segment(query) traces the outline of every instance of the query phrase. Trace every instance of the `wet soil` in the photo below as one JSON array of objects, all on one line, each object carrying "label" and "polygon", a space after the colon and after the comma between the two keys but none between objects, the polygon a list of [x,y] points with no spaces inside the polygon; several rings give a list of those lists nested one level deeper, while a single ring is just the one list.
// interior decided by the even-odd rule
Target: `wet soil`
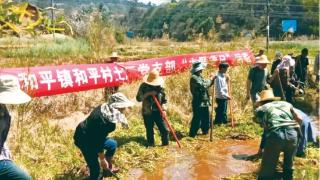
[{"label": "wet soil", "polygon": [[257,140],[218,140],[210,143],[206,142],[207,147],[202,149],[198,149],[194,152],[188,152],[184,150],[172,149],[172,157],[158,166],[159,168],[152,173],[145,173],[140,169],[134,169],[129,172],[127,179],[151,180],[172,179],[195,179],[199,180],[208,179],[220,179],[232,175],[249,172],[254,172],[256,169],[255,165],[250,161],[243,160],[247,157],[256,153],[258,149],[259,141]]}]

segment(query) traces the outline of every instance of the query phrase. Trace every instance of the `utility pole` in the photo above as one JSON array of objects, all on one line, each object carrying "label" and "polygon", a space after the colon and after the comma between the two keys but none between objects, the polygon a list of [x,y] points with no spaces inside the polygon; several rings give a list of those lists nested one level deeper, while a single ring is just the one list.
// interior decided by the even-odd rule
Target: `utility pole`
[{"label": "utility pole", "polygon": [[55,24],[54,9],[54,0],[51,0],[51,12],[52,18],[53,32],[53,38],[55,38]]},{"label": "utility pole", "polygon": [[270,13],[269,8],[270,3],[269,5],[269,0],[267,0],[267,28],[266,26],[267,32],[267,36],[266,45],[267,53],[269,49],[269,42],[270,28],[270,15],[269,17]]}]

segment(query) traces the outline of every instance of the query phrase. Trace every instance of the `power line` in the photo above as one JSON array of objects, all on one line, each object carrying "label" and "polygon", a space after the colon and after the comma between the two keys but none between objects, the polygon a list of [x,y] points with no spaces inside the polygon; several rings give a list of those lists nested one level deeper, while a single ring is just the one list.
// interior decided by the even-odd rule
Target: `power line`
[{"label": "power line", "polygon": [[[199,11],[192,9],[190,10],[200,14],[203,13],[207,13],[211,15],[217,15],[221,14],[228,15],[237,15],[241,16],[242,15],[246,16],[251,15],[251,16],[258,17],[259,14],[263,15],[267,12],[259,10],[255,11],[245,10],[223,10],[225,11],[218,10],[220,11],[204,10]],[[318,17],[315,13],[305,12],[294,12],[290,11],[286,12],[280,11],[271,11],[270,14],[271,17],[289,17],[303,19],[316,19],[316,17]],[[155,16],[158,18],[168,17],[168,15],[157,15],[159,16]],[[143,18],[146,19],[154,19],[154,17],[152,16],[150,17]],[[303,16],[305,15],[310,15],[308,16]]]},{"label": "power line", "polygon": [[[264,2],[225,2],[221,1],[207,0],[208,1],[204,1],[202,2],[209,3],[226,4],[231,4],[248,5],[257,5],[264,6],[267,4]],[[290,4],[279,4],[271,3],[268,5],[273,6],[279,6],[296,7],[303,7],[320,8],[317,6],[306,5]],[[183,2],[200,2],[196,0],[183,0],[185,1],[180,1]]]}]

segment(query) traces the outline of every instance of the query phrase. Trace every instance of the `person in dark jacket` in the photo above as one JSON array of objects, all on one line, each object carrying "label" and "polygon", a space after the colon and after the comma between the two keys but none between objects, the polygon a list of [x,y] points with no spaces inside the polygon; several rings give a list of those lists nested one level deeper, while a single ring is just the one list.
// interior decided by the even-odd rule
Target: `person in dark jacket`
[{"label": "person in dark jacket", "polygon": [[139,102],[142,102],[142,114],[144,121],[144,123],[146,130],[147,146],[155,146],[154,133],[154,124],[156,124],[160,132],[161,137],[162,145],[165,146],[169,144],[169,130],[167,126],[161,116],[160,111],[155,102],[152,96],[156,97],[162,107],[162,110],[165,112],[167,108],[166,105],[167,101],[164,89],[163,87],[164,81],[157,70],[152,70],[148,75],[144,77],[143,82],[140,86],[135,99]]},{"label": "person in dark jacket", "polygon": [[263,180],[276,179],[276,167],[278,163],[280,152],[284,152],[283,175],[283,180],[291,180],[293,176],[293,160],[297,150],[298,144],[298,137],[299,127],[298,123],[300,123],[301,119],[290,103],[283,101],[276,101],[281,98],[274,96],[272,90],[263,90],[260,95],[260,98],[257,102],[255,112],[254,121],[259,124],[264,128],[265,140],[265,144],[264,151],[262,156],[261,167],[258,176],[258,180]]},{"label": "person in dark jacket", "polygon": [[[89,168],[90,172],[90,180],[101,180],[103,176],[111,172],[116,173],[120,170],[113,166],[112,159],[117,147],[117,142],[112,139],[107,137],[109,133],[113,132],[116,128],[116,123],[120,123],[127,126],[127,120],[124,114],[125,109],[134,105],[134,103],[128,100],[124,94],[120,93],[115,93],[109,97],[108,102],[98,106],[92,111],[88,117],[77,126],[74,136],[74,143],[81,151]],[[103,168],[103,172],[101,175],[100,170],[100,166]],[[99,164],[98,158],[100,161],[100,165]]]},{"label": "person in dark jacket", "polygon": [[211,104],[208,90],[210,86],[212,86],[214,82],[214,76],[209,80],[204,79],[201,75],[203,69],[205,69],[205,65],[201,62],[197,61],[192,64],[190,83],[190,88],[192,96],[192,101],[193,117],[191,123],[189,134],[190,137],[194,137],[196,136],[199,129],[200,127],[202,131],[202,134],[208,134],[210,123],[209,107]]},{"label": "person in dark jacket", "polygon": [[308,50],[309,49],[305,48],[301,50],[301,55],[297,56],[296,59],[295,68],[295,72],[298,78],[301,82],[306,83],[308,70],[309,61],[308,56]]},{"label": "person in dark jacket", "polygon": [[11,154],[9,149],[5,142],[6,142],[8,134],[10,129],[11,123],[11,117],[8,110],[6,106],[8,104],[20,104],[25,103],[31,100],[31,99],[27,94],[20,90],[18,78],[14,76],[10,75],[1,75],[0,78],[0,179],[7,180],[29,180],[31,179],[29,175],[13,163],[11,158]]}]

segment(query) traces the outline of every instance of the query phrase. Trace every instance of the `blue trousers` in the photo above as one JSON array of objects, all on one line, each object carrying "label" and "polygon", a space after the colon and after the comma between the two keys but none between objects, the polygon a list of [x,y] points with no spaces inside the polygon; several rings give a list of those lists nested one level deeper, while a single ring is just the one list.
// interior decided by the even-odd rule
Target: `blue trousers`
[{"label": "blue trousers", "polygon": [[301,155],[305,153],[305,150],[307,146],[307,143],[310,142],[316,143],[315,131],[314,130],[311,122],[309,118],[308,119],[304,118],[301,123],[300,128],[302,133],[302,137],[299,139],[299,143],[297,153],[297,155]]},{"label": "blue trousers", "polygon": [[226,124],[227,122],[227,110],[228,100],[226,99],[220,99],[216,98],[217,107],[215,111],[216,111],[215,120],[214,124],[223,124],[221,123]]},{"label": "blue trousers", "polygon": [[1,160],[0,163],[0,179],[3,180],[29,180],[31,179],[29,175],[17,166],[10,160]]},{"label": "blue trousers", "polygon": [[[82,153],[89,168],[90,174],[90,180],[100,180],[103,178],[101,173],[100,172],[100,165],[98,160],[98,156],[97,152],[94,152],[90,151],[90,147],[86,147],[82,146],[80,147],[78,146]],[[117,143],[115,140],[107,138],[105,142],[104,141],[103,149],[106,150],[105,155],[106,158],[114,157],[113,156],[117,148]]]},{"label": "blue trousers", "polygon": [[[316,143],[316,138],[315,131],[312,124],[311,119],[304,113],[301,110],[295,109],[302,119],[302,124],[301,122],[300,128],[302,135],[302,137],[299,137],[299,142],[297,150],[297,155],[303,155],[307,146],[307,143],[310,142]],[[261,139],[260,148],[260,149],[264,149],[266,141],[266,135],[264,131]]]},{"label": "blue trousers", "polygon": [[283,175],[283,180],[291,180],[293,173],[293,159],[296,153],[297,148],[298,144],[298,132],[294,129],[289,129],[283,128],[273,132],[266,138],[266,142],[262,159],[261,166],[258,178],[258,180],[268,180],[275,179],[276,169],[277,164],[279,159],[280,152],[284,152]]},{"label": "blue trousers", "polygon": [[196,136],[199,129],[200,127],[201,129],[203,134],[208,134],[209,129],[210,125],[210,118],[209,111],[209,107],[193,107],[193,117],[191,123],[190,132],[189,130],[189,135],[190,137],[194,137]]}]

